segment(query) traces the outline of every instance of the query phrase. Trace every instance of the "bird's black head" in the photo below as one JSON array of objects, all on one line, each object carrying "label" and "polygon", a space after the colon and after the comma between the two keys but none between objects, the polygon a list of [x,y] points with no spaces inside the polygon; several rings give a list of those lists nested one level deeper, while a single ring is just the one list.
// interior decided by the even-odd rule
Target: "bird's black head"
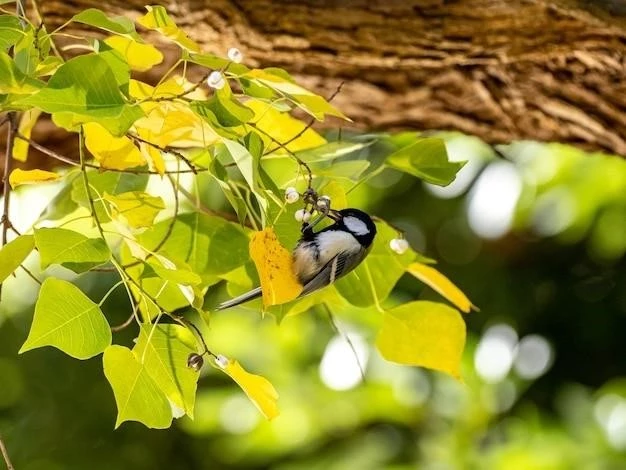
[{"label": "bird's black head", "polygon": [[368,214],[358,209],[353,208],[349,208],[338,211],[330,211],[332,212],[328,215],[336,221],[335,228],[351,233],[359,242],[363,247],[368,248],[372,243],[376,234],[376,225]]}]

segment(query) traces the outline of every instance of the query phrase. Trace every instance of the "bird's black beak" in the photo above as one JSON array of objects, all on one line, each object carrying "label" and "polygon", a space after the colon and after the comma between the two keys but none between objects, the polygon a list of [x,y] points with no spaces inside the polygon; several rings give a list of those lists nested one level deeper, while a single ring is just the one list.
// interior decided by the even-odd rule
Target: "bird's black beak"
[{"label": "bird's black beak", "polygon": [[336,210],[330,209],[327,215],[330,218],[336,222],[337,222],[342,219],[342,213]]}]

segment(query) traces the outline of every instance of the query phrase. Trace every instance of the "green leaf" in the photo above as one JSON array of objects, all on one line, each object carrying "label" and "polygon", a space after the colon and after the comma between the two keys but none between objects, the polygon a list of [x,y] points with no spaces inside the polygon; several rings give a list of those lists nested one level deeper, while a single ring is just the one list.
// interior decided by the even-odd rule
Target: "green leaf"
[{"label": "green leaf", "polygon": [[123,35],[127,35],[135,39],[140,39],[139,35],[136,33],[135,26],[132,20],[122,16],[112,17],[108,16],[102,11],[96,8],[89,8],[72,17],[72,21],[85,24],[113,33]]},{"label": "green leaf", "polygon": [[[302,160],[308,163],[333,160],[342,157],[358,152],[370,146],[372,142],[364,142],[364,143],[344,141],[335,141],[316,147],[296,152],[296,155]],[[281,155],[284,158],[289,157]]]},{"label": "green leaf", "polygon": [[441,186],[445,186],[451,183],[455,178],[458,171],[464,166],[465,162],[450,162],[448,159],[445,143],[442,139],[433,137],[427,138],[420,138],[414,142],[401,148],[387,157],[386,164],[393,168],[407,173],[422,179],[427,182]]},{"label": "green leaf", "polygon": [[192,333],[183,326],[171,324],[161,325],[142,325],[137,343],[133,349],[134,354],[157,386],[175,406],[181,409],[188,415],[193,418],[193,413],[198,375],[195,371],[187,366],[187,361],[189,354],[196,353],[195,340]]},{"label": "green leaf", "polygon": [[24,31],[23,31],[19,20],[16,16],[8,15],[0,15],[0,48],[5,50],[17,43],[20,39],[24,37]]},{"label": "green leaf", "polygon": [[384,223],[377,223],[377,234],[371,251],[364,261],[352,272],[337,281],[335,285],[339,293],[348,301],[355,306],[364,307],[375,304],[380,308],[383,301],[388,297],[396,283],[404,273],[406,268],[415,259],[415,254],[412,250],[408,250],[404,254],[400,255],[392,251],[389,245],[390,240],[397,237],[397,232],[391,227]]},{"label": "green leaf", "polygon": [[10,242],[0,249],[0,284],[19,267],[30,253],[34,247],[34,237],[31,235],[22,235]]},{"label": "green leaf", "polygon": [[6,94],[25,95],[35,92],[44,86],[43,82],[30,77],[23,73],[17,66],[11,57],[5,51],[0,51],[0,93]]},{"label": "green leaf", "polygon": [[197,52],[201,49],[196,43],[187,36],[185,32],[178,28],[174,21],[170,18],[166,10],[163,6],[146,6],[148,12],[142,17],[137,20],[138,23],[146,28],[157,31],[167,38],[174,42],[187,51]]},{"label": "green leaf", "polygon": [[191,62],[197,64],[209,69],[220,70],[224,70],[230,74],[231,73],[239,76],[249,72],[249,68],[242,64],[233,63],[228,59],[224,58],[208,53],[187,53],[187,59]]},{"label": "green leaf", "polygon": [[466,327],[460,313],[456,310],[444,304],[424,301],[417,301],[405,304],[385,312],[383,316],[383,324],[376,341],[377,348],[385,359],[398,363],[429,368],[447,373],[455,378],[460,379],[460,365],[466,337]]},{"label": "green leaf", "polygon": [[172,420],[172,413],[170,405],[165,395],[150,376],[146,364],[142,364],[131,350],[122,346],[114,345],[106,349],[103,356],[104,373],[113,390],[118,410],[115,428],[119,427],[124,421],[138,421],[150,428],[164,429],[170,427]]},{"label": "green leaf", "polygon": [[142,228],[151,226],[159,212],[165,208],[163,200],[159,197],[152,196],[144,192],[136,191],[121,193],[116,196],[106,193],[103,195],[104,199],[110,203],[113,214],[119,216],[123,216],[130,226],[134,228]]},{"label": "green leaf", "polygon": [[127,104],[124,96],[118,86],[118,79],[124,71],[120,67],[116,76],[109,62],[97,54],[88,54],[73,58],[62,65],[50,79],[45,87],[33,95],[20,100],[16,104],[36,107],[52,115],[56,123],[70,130],[75,130],[79,124],[96,121],[117,137],[124,134],[137,119],[144,115],[140,107]]},{"label": "green leaf", "polygon": [[77,232],[61,228],[42,228],[35,230],[35,244],[40,254],[41,262],[41,268],[45,269],[52,264],[61,264],[77,272],[83,272],[110,260],[111,252],[102,238],[89,238]]},{"label": "green leaf", "polygon": [[190,285],[196,285],[201,284],[202,280],[199,275],[191,271],[189,267],[184,263],[180,262],[176,263],[158,254],[149,259],[147,262],[149,269],[144,270],[141,278],[146,278],[151,276],[149,270],[151,271],[158,277],[163,280],[172,282],[177,284]]},{"label": "green leaf", "polygon": [[[104,194],[115,195],[132,191],[143,191],[146,187],[148,180],[148,174],[136,175],[105,171],[106,172],[89,171],[88,174],[89,183],[98,218],[102,222],[106,222],[111,220],[109,216],[108,207],[104,207],[104,201],[99,198],[104,198]],[[83,179],[79,177],[72,182],[72,189],[71,194],[72,200],[81,206],[90,209],[90,206]]]},{"label": "green leaf", "polygon": [[78,287],[64,280],[53,278],[47,278],[43,283],[36,303],[33,321],[29,335],[19,352],[21,353],[44,346],[52,346],[77,359],[88,359],[104,351],[111,343],[111,330],[99,306],[88,298]]},{"label": "green leaf", "polygon": [[[244,264],[249,259],[248,246],[248,237],[240,226],[226,221],[221,218],[198,213],[188,213],[178,216],[174,224],[170,235],[159,251],[169,258],[181,260],[189,266],[191,270],[202,277],[203,282],[213,281],[214,276],[226,273]],[[139,242],[152,252],[165,236],[171,223],[169,219],[159,223],[139,236]]]}]

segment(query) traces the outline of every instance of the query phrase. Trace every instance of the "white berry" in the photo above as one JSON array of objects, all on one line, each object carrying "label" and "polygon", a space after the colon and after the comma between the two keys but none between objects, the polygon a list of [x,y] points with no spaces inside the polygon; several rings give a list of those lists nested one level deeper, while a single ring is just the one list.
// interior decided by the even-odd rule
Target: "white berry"
[{"label": "white berry", "polygon": [[207,83],[209,87],[216,89],[220,89],[224,87],[226,83],[226,81],[222,73],[218,71],[213,71],[209,76],[207,79]]},{"label": "white berry", "polygon": [[239,49],[235,48],[230,48],[227,53],[228,59],[235,63],[241,63],[243,59],[243,55]]},{"label": "white berry", "polygon": [[293,187],[288,187],[285,191],[285,197],[286,201],[290,204],[294,203],[298,201],[300,196],[297,190]]},{"label": "white berry", "polygon": [[229,359],[222,355],[217,355],[214,360],[215,364],[222,369],[225,369],[229,364]]},{"label": "white berry", "polygon": [[327,210],[330,206],[330,202],[331,200],[329,196],[323,195],[318,199],[316,204],[318,209],[323,210]]},{"label": "white berry", "polygon": [[402,254],[406,252],[409,247],[408,243],[405,239],[401,238],[393,238],[389,243],[390,248],[395,252],[399,254]]},{"label": "white berry", "polygon": [[309,221],[311,216],[310,212],[307,211],[303,209],[300,209],[296,211],[294,215],[296,220],[300,222],[305,222],[305,223]]}]

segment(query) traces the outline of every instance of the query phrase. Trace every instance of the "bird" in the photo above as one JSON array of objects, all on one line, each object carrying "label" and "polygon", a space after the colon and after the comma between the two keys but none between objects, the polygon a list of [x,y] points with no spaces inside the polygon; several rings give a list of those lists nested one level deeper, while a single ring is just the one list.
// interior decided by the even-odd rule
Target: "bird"
[{"label": "bird", "polygon": [[[364,260],[370,251],[377,232],[375,223],[367,213],[355,208],[349,208],[340,210],[329,210],[310,224],[303,224],[302,235],[292,253],[294,273],[303,288],[298,298],[308,295],[333,283],[353,270]],[[219,304],[215,310],[222,310],[236,306],[262,296],[262,291],[260,286],[239,296]],[[312,229],[326,216],[332,219],[334,223],[316,232]]]}]

